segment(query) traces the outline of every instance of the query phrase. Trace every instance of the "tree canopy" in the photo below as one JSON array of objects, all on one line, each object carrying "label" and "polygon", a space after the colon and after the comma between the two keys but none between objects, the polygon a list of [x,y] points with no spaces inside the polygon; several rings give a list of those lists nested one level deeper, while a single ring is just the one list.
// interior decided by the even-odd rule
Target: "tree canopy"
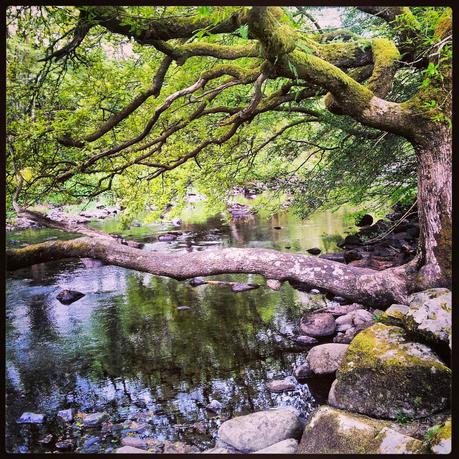
[{"label": "tree canopy", "polygon": [[7,8],[7,170],[8,206],[15,200],[25,207],[44,200],[69,203],[106,194],[124,204],[127,217],[153,204],[159,213],[170,200],[179,201],[190,187],[209,196],[209,204],[218,208],[226,191],[235,185],[263,182],[272,194],[293,193],[296,209],[303,215],[320,207],[380,198],[396,201],[413,198],[416,193],[416,157],[412,142],[421,142],[418,130],[425,118],[441,125],[450,125],[451,13],[448,7],[343,8],[341,28],[328,28],[320,25],[320,7],[201,7],[17,6]]}]

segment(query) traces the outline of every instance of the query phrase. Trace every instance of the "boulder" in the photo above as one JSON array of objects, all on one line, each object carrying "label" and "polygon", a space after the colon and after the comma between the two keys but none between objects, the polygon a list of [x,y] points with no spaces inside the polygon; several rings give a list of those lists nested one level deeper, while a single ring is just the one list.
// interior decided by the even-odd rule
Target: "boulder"
[{"label": "boulder", "polygon": [[301,345],[314,345],[318,343],[318,341],[317,339],[307,335],[300,335],[295,337],[294,338],[294,342]]},{"label": "boulder", "polygon": [[349,345],[345,344],[329,343],[316,346],[310,350],[307,356],[307,362],[312,372],[316,375],[327,375],[335,373],[342,361]]},{"label": "boulder", "polygon": [[301,332],[309,336],[315,337],[330,336],[335,333],[335,321],[333,315],[329,313],[309,313],[301,318],[300,324],[300,328]]},{"label": "boulder", "polygon": [[403,328],[378,323],[359,333],[350,344],[330,390],[328,402],[332,406],[382,418],[397,419],[401,414],[414,418],[425,417],[440,411],[448,406],[451,387],[451,371],[430,348],[423,344],[409,341]]},{"label": "boulder", "polygon": [[253,454],[295,454],[298,447],[298,441],[294,438],[290,439],[284,440],[268,447],[254,452]]},{"label": "boulder", "polygon": [[372,454],[395,453],[420,453],[425,452],[422,442],[418,440],[390,429],[388,422],[340,410],[327,406],[322,406],[311,415],[302,436],[297,454]]},{"label": "boulder", "polygon": [[266,284],[270,289],[275,290],[279,290],[282,286],[282,282],[278,280],[274,279],[268,279],[266,283]]},{"label": "boulder", "polygon": [[63,304],[68,305],[76,301],[85,296],[86,295],[82,293],[77,291],[65,289],[58,293],[59,294],[55,297]]},{"label": "boulder", "polygon": [[446,422],[441,425],[435,427],[430,429],[431,435],[428,443],[431,451],[436,454],[450,454],[452,445],[451,440],[452,435],[451,428],[451,417]]},{"label": "boulder", "polygon": [[74,411],[71,407],[70,409],[62,410],[58,411],[57,416],[59,418],[66,422],[71,422],[73,419]]},{"label": "boulder", "polygon": [[221,425],[218,431],[218,436],[221,441],[242,452],[253,452],[268,447],[286,439],[297,438],[301,435],[302,427],[298,412],[294,408],[288,407],[281,407],[263,411],[257,412],[244,416],[236,417],[225,422]]},{"label": "boulder", "polygon": [[294,368],[294,374],[295,378],[299,379],[303,379],[308,378],[314,375],[314,374],[311,369],[308,362],[307,361],[302,364]]},{"label": "boulder", "polygon": [[24,412],[16,422],[16,423],[21,424],[41,424],[45,421],[45,416],[46,415],[29,412]]},{"label": "boulder", "polygon": [[223,405],[217,400],[214,399],[210,401],[210,402],[206,407],[206,409],[213,412],[217,412],[223,408]]},{"label": "boulder", "polygon": [[288,378],[286,378],[282,380],[274,380],[266,384],[267,387],[270,392],[283,392],[290,391],[294,390],[296,386],[295,382]]},{"label": "boulder", "polygon": [[403,318],[403,322],[406,328],[412,332],[420,335],[425,339],[434,343],[443,343],[451,345],[452,311],[452,304],[451,291],[445,288],[435,288],[413,294],[409,298],[409,310]]}]

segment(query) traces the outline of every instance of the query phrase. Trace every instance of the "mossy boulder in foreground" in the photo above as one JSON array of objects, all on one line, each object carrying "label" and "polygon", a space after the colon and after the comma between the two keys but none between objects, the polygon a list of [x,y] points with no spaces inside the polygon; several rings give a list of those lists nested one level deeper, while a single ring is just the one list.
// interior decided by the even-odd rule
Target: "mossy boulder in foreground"
[{"label": "mossy boulder in foreground", "polygon": [[305,428],[297,453],[302,454],[388,454],[421,453],[426,452],[426,448],[421,441],[393,430],[389,422],[375,419],[325,406],[321,406],[311,417]]},{"label": "mossy boulder in foreground", "polygon": [[449,405],[451,385],[451,371],[430,348],[423,344],[408,341],[405,331],[401,327],[383,325],[378,323],[360,333],[351,343],[337,372],[337,377],[330,390],[328,402],[332,406],[367,415],[381,418],[394,419],[404,416],[415,418],[424,417],[442,410]]}]

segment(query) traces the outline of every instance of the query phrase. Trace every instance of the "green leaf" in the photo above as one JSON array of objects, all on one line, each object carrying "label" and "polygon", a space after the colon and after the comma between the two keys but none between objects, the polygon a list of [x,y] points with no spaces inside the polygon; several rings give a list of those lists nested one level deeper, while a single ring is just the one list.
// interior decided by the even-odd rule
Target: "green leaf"
[{"label": "green leaf", "polygon": [[241,38],[246,39],[248,38],[248,26],[246,23],[245,25],[241,25],[236,31]]},{"label": "green leaf", "polygon": [[297,45],[301,50],[307,54],[312,54],[313,50],[306,45],[302,42],[298,42]]}]

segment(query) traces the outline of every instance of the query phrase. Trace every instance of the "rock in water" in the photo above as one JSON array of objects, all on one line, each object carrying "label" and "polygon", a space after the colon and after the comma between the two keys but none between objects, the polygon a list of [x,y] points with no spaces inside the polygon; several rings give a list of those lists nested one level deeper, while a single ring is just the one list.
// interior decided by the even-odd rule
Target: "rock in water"
[{"label": "rock in water", "polygon": [[78,300],[84,296],[86,295],[82,293],[77,291],[64,289],[55,297],[63,304],[68,305]]},{"label": "rock in water", "polygon": [[95,413],[88,414],[84,417],[83,422],[85,427],[94,427],[99,425],[105,420],[108,418],[108,414],[104,412],[97,412]]},{"label": "rock in water", "polygon": [[291,380],[287,378],[286,378],[282,380],[274,380],[266,384],[267,387],[270,392],[282,392],[291,391],[295,389],[296,387],[296,383]]},{"label": "rock in water", "polygon": [[260,287],[258,284],[251,284],[237,283],[233,285],[232,286],[231,290],[234,292],[242,292],[251,290],[256,289]]},{"label": "rock in water", "polygon": [[329,391],[329,405],[376,417],[395,419],[402,414],[414,418],[425,417],[440,411],[448,406],[451,388],[451,370],[443,364],[430,348],[423,344],[409,341],[404,330],[398,327],[385,325],[378,323],[366,329],[356,336],[349,346],[343,361],[337,372],[337,378]]},{"label": "rock in water", "polygon": [[329,344],[323,344],[315,347],[310,350],[307,356],[307,361],[312,372],[316,375],[326,375],[335,373],[339,366],[340,366],[349,345],[346,344],[327,343]]},{"label": "rock in water", "polygon": [[42,414],[38,414],[30,412],[24,412],[16,422],[16,423],[21,424],[41,424],[45,421],[45,416]]},{"label": "rock in water", "polygon": [[302,317],[300,324],[300,328],[302,333],[309,336],[315,337],[330,336],[334,334],[336,326],[334,318],[332,314],[328,313],[309,313]]},{"label": "rock in water", "polygon": [[299,413],[294,408],[288,407],[280,407],[265,411],[257,412],[244,416],[236,417],[225,422],[221,425],[218,431],[218,437],[224,442],[234,448],[242,452],[254,452],[291,438],[299,438],[302,430],[302,424],[299,418]]}]

